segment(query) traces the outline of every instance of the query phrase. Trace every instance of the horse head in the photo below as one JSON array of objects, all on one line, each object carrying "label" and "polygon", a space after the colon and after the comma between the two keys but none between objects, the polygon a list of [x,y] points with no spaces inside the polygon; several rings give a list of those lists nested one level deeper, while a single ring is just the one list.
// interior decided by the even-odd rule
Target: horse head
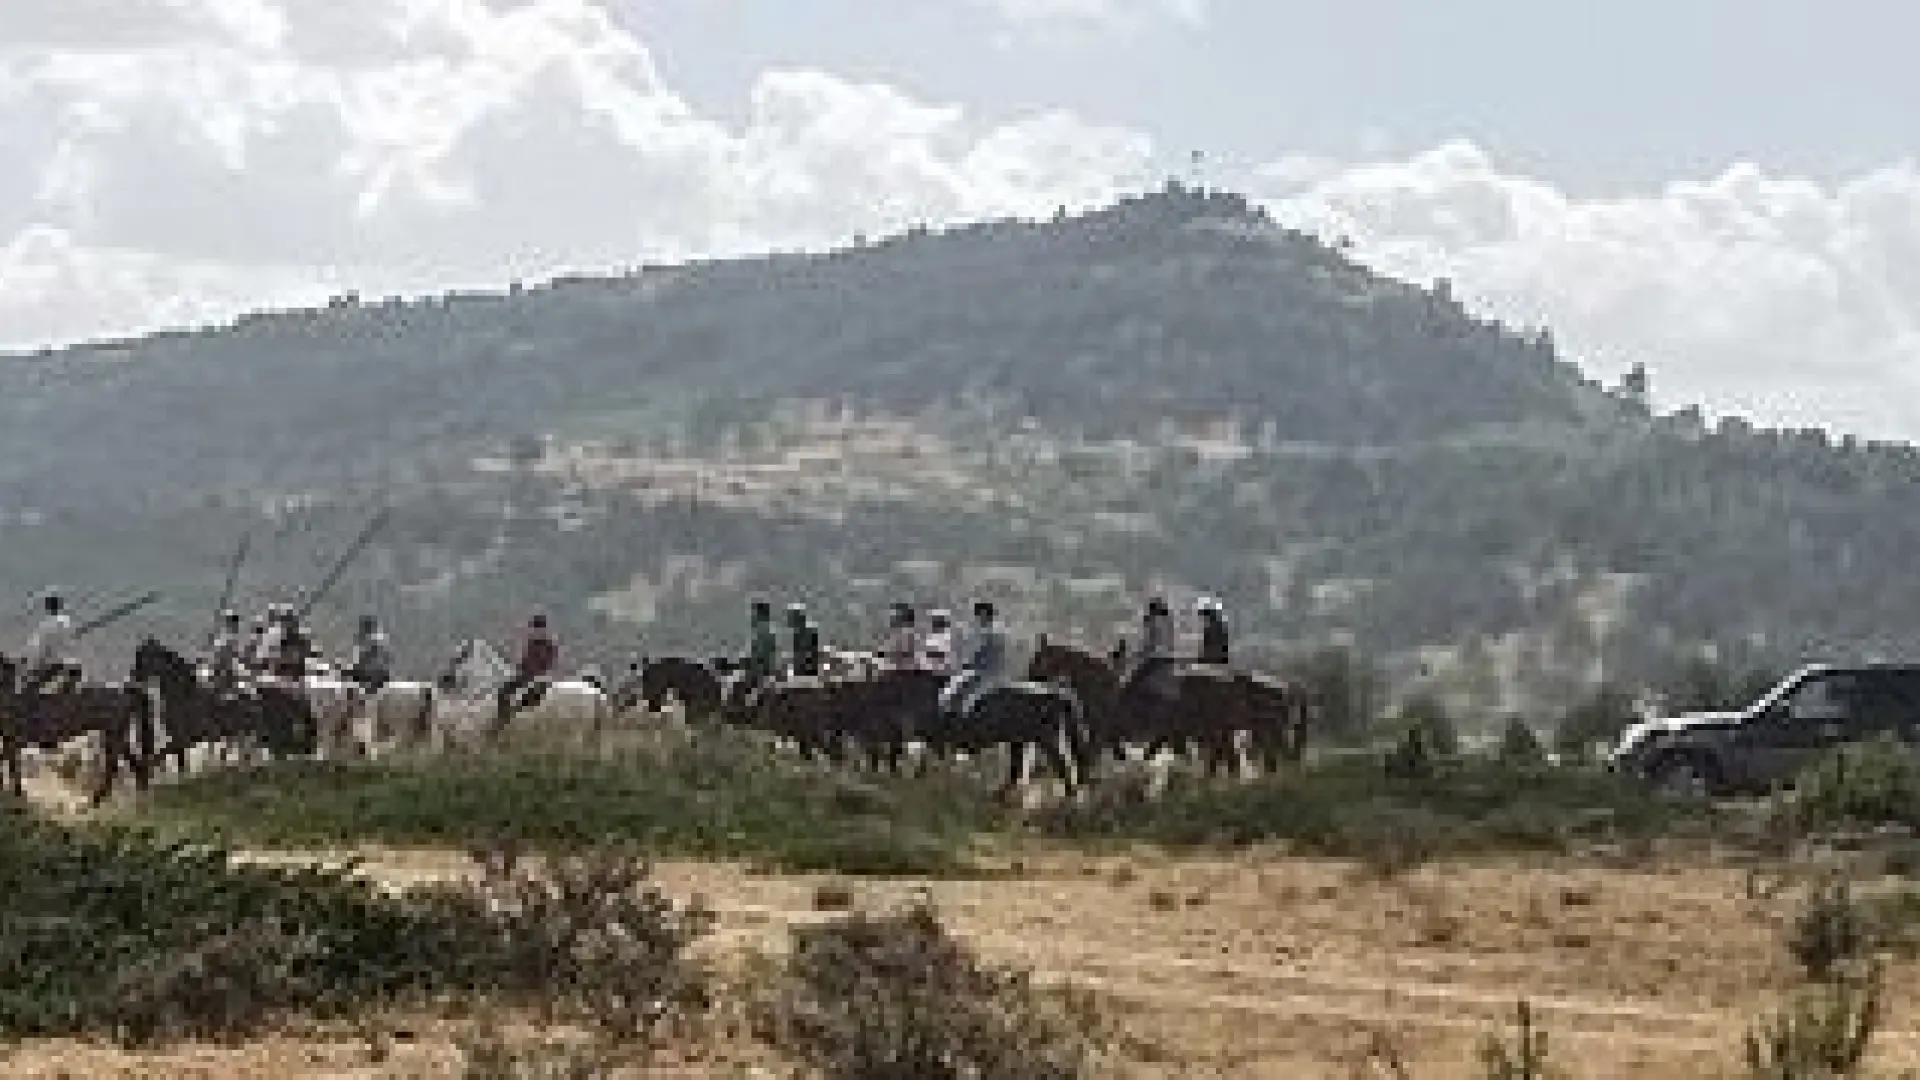
[{"label": "horse head", "polygon": [[164,645],[155,636],[147,635],[136,648],[128,681],[135,684],[143,684],[159,679],[183,680],[193,678],[193,667],[190,662]]}]

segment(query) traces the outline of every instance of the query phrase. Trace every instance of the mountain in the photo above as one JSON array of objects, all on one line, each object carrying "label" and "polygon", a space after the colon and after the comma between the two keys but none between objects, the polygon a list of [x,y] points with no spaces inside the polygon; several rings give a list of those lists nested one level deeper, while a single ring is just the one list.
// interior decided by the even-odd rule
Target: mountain
[{"label": "mountain", "polygon": [[748,591],[807,596],[835,634],[865,636],[893,598],[958,604],[975,592],[997,595],[1026,624],[1104,634],[1127,621],[1145,590],[1221,592],[1252,648],[1284,654],[1344,640],[1491,708],[1568,695],[1595,678],[1636,678],[1702,643],[1752,661],[1838,650],[1900,651],[1920,630],[1920,594],[1903,573],[1920,532],[1920,457],[1911,448],[1655,415],[1635,396],[1603,389],[1558,355],[1549,336],[1475,318],[1448,294],[1382,278],[1314,239],[1277,226],[1239,196],[1172,187],[1082,215],[926,230],[828,253],[709,262],[417,301],[339,299],[324,310],[252,314],[227,327],[0,358],[0,588],[25,599],[52,580],[90,595],[163,588],[166,605],[101,635],[104,652],[139,630],[201,633],[238,536],[257,530],[244,592],[311,586],[376,502],[395,506],[395,521],[320,614],[335,624],[362,605],[385,613],[420,664],[468,632],[499,638],[530,605],[552,606],[589,658],[608,663],[639,648],[728,646]]}]

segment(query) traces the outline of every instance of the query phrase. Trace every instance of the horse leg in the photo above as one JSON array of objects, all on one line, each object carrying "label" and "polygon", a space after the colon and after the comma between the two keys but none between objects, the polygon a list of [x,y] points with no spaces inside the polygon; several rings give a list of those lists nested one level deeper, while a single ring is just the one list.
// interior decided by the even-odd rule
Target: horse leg
[{"label": "horse leg", "polygon": [[1059,775],[1067,794],[1071,797],[1076,789],[1076,770],[1073,765],[1072,738],[1069,728],[1064,725],[1053,732],[1053,738],[1041,741],[1042,751]]},{"label": "horse leg", "polygon": [[24,797],[22,750],[20,740],[8,734],[4,740],[5,767],[8,774],[10,790],[15,797]]},{"label": "horse leg", "polygon": [[99,774],[89,799],[89,806],[96,809],[103,804],[111,793],[117,774],[124,747],[120,744],[125,733],[124,728],[117,732],[112,724],[102,725],[96,733],[98,753],[100,760]]},{"label": "horse leg", "polygon": [[1007,743],[1008,771],[1004,785],[999,789],[998,796],[1002,799],[1010,798],[1016,790],[1025,773],[1025,757],[1026,745],[1024,741],[1016,739]]}]

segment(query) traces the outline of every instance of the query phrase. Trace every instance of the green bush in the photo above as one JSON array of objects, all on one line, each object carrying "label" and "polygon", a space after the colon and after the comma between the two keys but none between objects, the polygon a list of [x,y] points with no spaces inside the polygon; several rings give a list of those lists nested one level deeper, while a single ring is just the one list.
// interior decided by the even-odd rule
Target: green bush
[{"label": "green bush", "polygon": [[1799,997],[1748,1032],[1744,1040],[1744,1059],[1749,1080],[1831,1080],[1862,1075],[1863,1064],[1883,1017],[1881,969],[1875,966],[1862,976],[1828,981]]},{"label": "green bush", "polygon": [[818,1070],[828,1080],[937,1080],[987,1076],[1012,1080],[1070,1080],[1107,1074],[1098,1067],[1114,1036],[1096,1010],[1068,995],[1045,993],[1024,972],[985,965],[946,931],[930,908],[916,906],[898,914],[878,917],[860,912],[819,926],[794,929],[791,958],[753,1014],[759,1036]]},{"label": "green bush", "polygon": [[1536,732],[1523,718],[1515,716],[1508,718],[1502,732],[1502,737],[1497,749],[1497,756],[1502,763],[1514,767],[1532,767],[1542,765],[1547,759],[1547,750]]},{"label": "green bush", "polygon": [[646,884],[645,866],[610,856],[557,868],[546,876],[508,875],[481,892],[435,888],[393,896],[343,869],[237,866],[225,851],[120,828],[59,826],[8,800],[0,812],[0,1035],[23,1037],[99,1032],[135,1045],[173,1037],[244,1036],[287,1011],[340,1016],[381,1005],[461,994],[576,1005],[591,1020],[637,1032],[664,1012],[699,1003],[703,979],[683,958],[687,947],[708,928],[703,913],[678,909]]},{"label": "green bush", "polygon": [[1083,801],[1047,806],[1033,815],[1044,834],[1071,840],[1145,840],[1177,848],[1228,848],[1281,840],[1314,854],[1405,862],[1411,853],[1429,855],[1510,850],[1562,850],[1575,843],[1660,835],[1676,827],[1689,810],[1660,802],[1636,784],[1600,772],[1542,766],[1517,768],[1486,757],[1434,762],[1424,774],[1391,776],[1365,757],[1329,760],[1298,772],[1236,783],[1172,784],[1157,798],[1143,798],[1132,780],[1097,783]]},{"label": "green bush", "polygon": [[137,812],[148,819],[213,829],[237,841],[267,845],[349,845],[367,842],[470,847],[511,839],[525,848],[578,852],[611,842],[636,846],[658,856],[746,859],[793,871],[831,870],[851,874],[941,875],[966,872],[965,848],[974,831],[997,820],[989,790],[951,775],[899,781],[859,778],[787,760],[750,741],[709,734],[604,755],[516,748],[390,764],[300,764],[253,772],[214,771],[157,789]]},{"label": "green bush", "polygon": [[1840,747],[1820,758],[1798,777],[1790,792],[1782,793],[1776,804],[1778,811],[1802,829],[1896,825],[1920,830],[1920,756],[1908,745],[1888,736],[1866,744]]}]

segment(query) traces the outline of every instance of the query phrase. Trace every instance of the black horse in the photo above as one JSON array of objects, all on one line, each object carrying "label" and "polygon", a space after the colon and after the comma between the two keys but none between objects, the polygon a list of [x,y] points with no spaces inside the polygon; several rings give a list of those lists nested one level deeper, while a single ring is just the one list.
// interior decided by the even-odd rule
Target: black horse
[{"label": "black horse", "polygon": [[1070,687],[1031,681],[1007,682],[976,696],[963,716],[937,708],[918,733],[929,751],[948,757],[963,752],[973,756],[1002,745],[1009,750],[1009,771],[1000,795],[1009,795],[1025,776],[1030,754],[1051,764],[1071,795],[1084,777],[1081,765],[1089,758],[1084,744],[1085,714],[1079,695]]},{"label": "black horse", "polygon": [[695,659],[671,656],[645,659],[641,662],[637,702],[651,711],[658,711],[670,700],[679,701],[690,723],[718,717],[722,710],[724,693],[722,678],[713,665]]},{"label": "black horse", "polygon": [[186,752],[194,746],[222,743],[253,742],[276,758],[312,755],[317,747],[317,726],[311,704],[299,691],[267,683],[250,692],[220,693],[201,679],[194,663],[149,636],[137,647],[130,679],[139,686],[154,688],[160,700],[159,719],[168,736],[163,753],[172,757],[177,772],[186,772]]},{"label": "black horse", "polygon": [[51,750],[76,738],[95,736],[102,768],[90,801],[96,807],[110,794],[122,765],[128,767],[140,791],[148,786],[153,743],[152,713],[148,697],[137,688],[82,684],[64,691],[42,692],[23,689],[21,664],[0,655],[0,750],[14,795],[23,794],[22,752],[27,749]]}]

